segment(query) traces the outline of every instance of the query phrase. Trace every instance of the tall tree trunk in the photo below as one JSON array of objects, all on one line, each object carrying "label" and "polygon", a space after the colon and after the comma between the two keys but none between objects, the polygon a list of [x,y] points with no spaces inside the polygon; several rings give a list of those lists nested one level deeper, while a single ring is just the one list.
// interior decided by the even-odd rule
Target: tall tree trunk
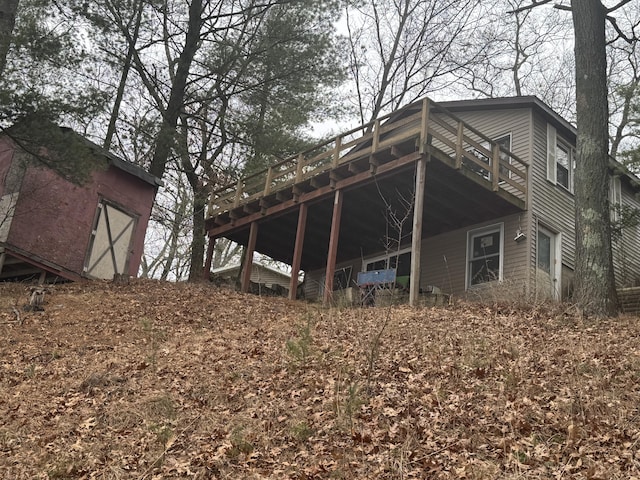
[{"label": "tall tree trunk", "polygon": [[577,155],[575,175],[576,233],[576,255],[575,292],[577,304],[585,314],[600,317],[616,315],[618,309],[612,258],[610,217],[608,195],[609,188],[608,171],[608,105],[607,100],[605,23],[606,11],[600,0],[572,0],[572,11],[575,36],[577,131]]},{"label": "tall tree trunk", "polygon": [[0,0],[0,75],[3,73],[6,62],[6,58],[11,42],[12,34],[15,23],[15,17],[18,5],[18,0]]},{"label": "tall tree trunk", "polygon": [[205,232],[205,210],[207,203],[208,193],[206,188],[200,183],[194,190],[194,195],[192,215],[193,227],[189,276],[189,281],[201,280],[204,266],[204,254],[206,241]]},{"label": "tall tree trunk", "polygon": [[143,4],[142,0],[138,0],[136,8],[133,33],[128,43],[128,48],[122,70],[121,77],[116,94],[108,127],[103,146],[104,149],[109,150],[110,148],[113,136],[116,130],[116,123],[118,119],[120,107],[124,94],[125,89],[135,50],[140,28],[143,9]]},{"label": "tall tree trunk", "polygon": [[200,33],[202,26],[202,0],[192,0],[189,10],[189,20],[184,47],[178,59],[175,78],[171,88],[169,101],[163,115],[163,121],[160,131],[157,135],[153,158],[149,170],[151,174],[159,178],[163,177],[168,159],[172,149],[176,132],[177,121],[183,107],[185,91],[188,77],[192,62],[199,47]]}]

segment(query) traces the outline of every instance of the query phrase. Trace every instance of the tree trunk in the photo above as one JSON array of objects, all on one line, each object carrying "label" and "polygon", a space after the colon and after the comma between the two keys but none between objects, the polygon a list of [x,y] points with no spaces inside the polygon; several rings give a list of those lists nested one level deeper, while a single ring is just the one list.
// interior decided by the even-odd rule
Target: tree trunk
[{"label": "tree trunk", "polygon": [[597,317],[613,316],[618,312],[612,257],[611,232],[608,193],[609,189],[608,170],[608,105],[607,101],[605,23],[606,11],[600,0],[572,0],[572,11],[575,36],[577,131],[577,156],[575,173],[576,243],[575,300],[585,314]]},{"label": "tree trunk", "polygon": [[204,253],[206,244],[205,227],[205,211],[207,203],[207,191],[202,185],[198,185],[194,190],[193,211],[192,210],[193,227],[189,276],[189,281],[197,281],[202,279],[202,273],[204,265]]},{"label": "tree trunk", "polygon": [[15,17],[18,5],[18,0],[0,0],[0,75],[3,73],[6,62],[6,58],[11,42],[12,34],[15,22]]},{"label": "tree trunk", "polygon": [[202,0],[192,0],[189,10],[189,22],[184,47],[178,59],[175,78],[171,88],[169,101],[163,115],[162,125],[157,137],[152,161],[149,169],[150,173],[158,178],[162,178],[165,172],[167,162],[172,149],[176,132],[177,121],[183,107],[185,91],[188,77],[192,62],[199,47],[200,33],[202,25]]}]

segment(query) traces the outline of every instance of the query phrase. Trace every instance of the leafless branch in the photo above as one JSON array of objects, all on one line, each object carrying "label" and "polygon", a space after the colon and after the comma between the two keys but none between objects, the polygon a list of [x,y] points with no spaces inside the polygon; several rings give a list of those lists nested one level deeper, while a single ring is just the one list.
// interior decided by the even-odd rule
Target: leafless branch
[{"label": "leafless branch", "polygon": [[537,1],[533,0],[532,3],[513,10],[507,12],[507,13],[512,14],[523,12],[551,2],[554,0],[541,0]]}]

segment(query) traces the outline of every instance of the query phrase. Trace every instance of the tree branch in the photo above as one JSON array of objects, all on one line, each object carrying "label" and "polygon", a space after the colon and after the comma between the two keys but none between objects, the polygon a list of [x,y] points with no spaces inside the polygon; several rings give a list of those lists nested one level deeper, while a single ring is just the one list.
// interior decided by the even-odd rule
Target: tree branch
[{"label": "tree branch", "polygon": [[509,11],[505,13],[512,14],[523,12],[551,2],[554,0],[541,0],[537,1],[533,0],[531,4]]}]

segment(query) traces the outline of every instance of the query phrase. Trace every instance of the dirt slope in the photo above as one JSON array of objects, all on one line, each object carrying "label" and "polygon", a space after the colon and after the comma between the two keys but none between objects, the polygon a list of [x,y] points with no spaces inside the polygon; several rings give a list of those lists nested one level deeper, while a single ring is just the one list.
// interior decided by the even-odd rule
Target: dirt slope
[{"label": "dirt slope", "polygon": [[24,285],[0,285],[0,479],[56,478],[139,479],[165,478],[291,479],[488,479],[532,479],[537,478],[640,479],[640,319],[629,317],[598,323],[580,320],[558,309],[540,307],[526,311],[466,305],[441,309],[379,308],[334,310],[278,299],[265,299],[208,286],[139,281],[127,287],[96,283],[55,286],[46,298],[45,312],[20,312],[21,325],[13,311],[27,300]]}]

